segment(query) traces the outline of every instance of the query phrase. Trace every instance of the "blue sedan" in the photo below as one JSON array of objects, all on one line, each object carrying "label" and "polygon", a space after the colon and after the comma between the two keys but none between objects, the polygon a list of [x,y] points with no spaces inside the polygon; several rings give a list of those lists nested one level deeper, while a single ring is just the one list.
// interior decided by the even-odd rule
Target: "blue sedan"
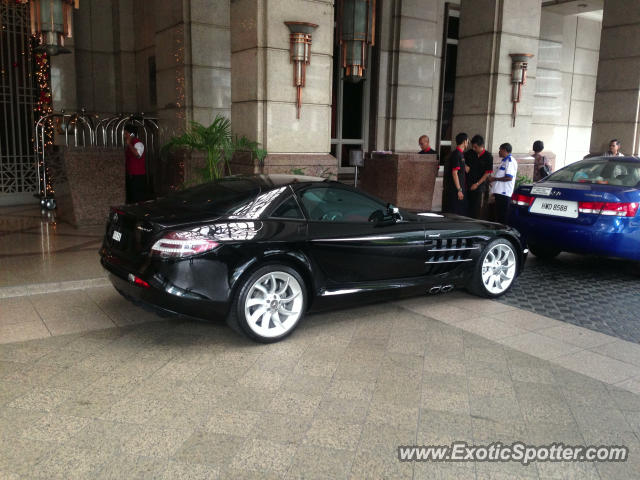
[{"label": "blue sedan", "polygon": [[640,157],[596,157],[580,161],[569,165],[533,185],[522,185],[513,193],[509,224],[518,230],[526,240],[532,253],[541,258],[553,258],[562,251],[625,258],[640,261],[640,216],[638,212],[640,205]]}]

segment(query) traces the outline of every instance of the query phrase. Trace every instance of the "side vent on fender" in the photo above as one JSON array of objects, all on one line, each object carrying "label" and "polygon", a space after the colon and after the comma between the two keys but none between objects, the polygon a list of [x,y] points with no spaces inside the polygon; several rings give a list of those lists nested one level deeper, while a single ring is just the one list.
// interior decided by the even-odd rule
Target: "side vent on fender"
[{"label": "side vent on fender", "polygon": [[437,239],[427,240],[426,247],[427,252],[425,264],[427,274],[438,274],[445,273],[452,270],[462,264],[473,261],[472,254],[481,248],[474,238],[446,238],[444,239]]}]

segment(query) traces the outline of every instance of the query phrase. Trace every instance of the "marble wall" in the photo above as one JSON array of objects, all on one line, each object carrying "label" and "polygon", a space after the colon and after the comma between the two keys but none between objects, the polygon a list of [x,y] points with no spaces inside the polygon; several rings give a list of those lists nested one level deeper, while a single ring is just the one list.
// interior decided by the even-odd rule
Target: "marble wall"
[{"label": "marble wall", "polygon": [[640,155],[640,2],[636,0],[607,0],[604,5],[604,11],[594,111],[594,118],[590,149],[592,153],[601,152],[606,149],[610,139],[617,138],[622,142],[621,151],[627,154]]},{"label": "marble wall", "polygon": [[[484,136],[487,149],[496,153],[501,143],[510,142],[515,153],[528,153],[531,143],[531,126],[534,93],[536,88],[538,40],[540,25],[540,3],[529,0],[462,0],[456,78],[453,132],[465,131],[470,135],[478,133]],[[531,53],[535,55],[528,63],[527,82],[522,91],[521,100],[518,104],[516,124],[512,126],[511,61],[510,53]]]},{"label": "marble wall", "polygon": [[424,134],[429,135],[432,145],[436,145],[438,137],[437,126],[441,61],[445,6],[445,0],[379,0],[381,4],[381,14],[377,21],[380,32],[380,67],[377,91],[371,93],[378,105],[376,123],[376,136],[374,144],[378,150],[392,150],[398,152],[414,152],[418,150],[417,138]]},{"label": "marble wall", "polygon": [[116,98],[114,27],[114,0],[89,0],[82,3],[81,8],[74,11],[74,35],[75,71],[77,95],[77,109],[85,108],[89,111],[108,112],[117,112]]},{"label": "marble wall", "polygon": [[73,53],[52,58],[52,71],[55,108],[70,111],[84,107],[89,111],[105,113],[126,112],[156,113],[173,124],[173,129],[183,130],[191,119],[207,124],[219,113],[230,118],[231,102],[230,43],[230,0],[181,0],[168,2],[161,0],[85,0],[74,14],[74,37],[71,42]]},{"label": "marble wall", "polygon": [[545,148],[554,152],[557,156],[556,169],[580,159],[589,152],[589,145],[592,124],[600,39],[601,22],[597,20],[575,15],[560,15],[543,8],[542,12],[540,32],[540,43],[538,51],[538,71],[533,108],[531,141],[539,139],[545,143]]},{"label": "marble wall", "polygon": [[[331,102],[334,17],[334,0],[294,0],[284,1],[254,0],[231,0],[231,82],[232,104],[231,115],[234,132],[257,141],[272,154],[328,154],[330,147]],[[296,89],[293,85],[293,67],[289,58],[289,31],[284,21],[312,22],[318,25],[312,35],[311,60],[306,71],[306,85],[303,90],[300,119],[296,119]]]}]

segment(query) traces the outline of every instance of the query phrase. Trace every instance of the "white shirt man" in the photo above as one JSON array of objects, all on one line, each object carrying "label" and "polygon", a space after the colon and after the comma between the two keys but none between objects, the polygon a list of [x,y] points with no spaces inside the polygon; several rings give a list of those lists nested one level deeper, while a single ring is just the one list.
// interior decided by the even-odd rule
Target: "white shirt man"
[{"label": "white shirt man", "polygon": [[496,221],[506,224],[511,197],[514,189],[517,173],[517,162],[511,155],[512,148],[510,144],[506,143],[500,146],[499,151],[499,155],[502,159],[501,163],[496,172],[490,179],[491,185],[491,192],[494,196],[496,208]]},{"label": "white shirt man", "polygon": [[602,155],[603,157],[618,156],[624,156],[624,155],[620,150],[620,144],[619,140],[615,139],[612,139],[609,144],[609,150]]}]

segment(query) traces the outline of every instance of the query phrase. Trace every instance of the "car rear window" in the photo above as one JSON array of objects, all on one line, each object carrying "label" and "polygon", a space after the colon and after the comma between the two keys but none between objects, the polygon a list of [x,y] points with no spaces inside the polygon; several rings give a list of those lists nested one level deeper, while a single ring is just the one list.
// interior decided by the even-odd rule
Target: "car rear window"
[{"label": "car rear window", "polygon": [[171,194],[167,199],[173,202],[178,201],[178,205],[198,211],[206,211],[219,214],[227,214],[236,211],[244,206],[253,202],[260,192],[260,188],[259,184],[252,180],[240,178],[228,177],[220,180],[200,185]]},{"label": "car rear window", "polygon": [[573,183],[606,184],[632,187],[637,185],[640,181],[640,163],[625,161],[615,161],[603,159],[598,161],[581,161],[570,165],[554,173],[548,177],[548,181],[558,182]]}]

